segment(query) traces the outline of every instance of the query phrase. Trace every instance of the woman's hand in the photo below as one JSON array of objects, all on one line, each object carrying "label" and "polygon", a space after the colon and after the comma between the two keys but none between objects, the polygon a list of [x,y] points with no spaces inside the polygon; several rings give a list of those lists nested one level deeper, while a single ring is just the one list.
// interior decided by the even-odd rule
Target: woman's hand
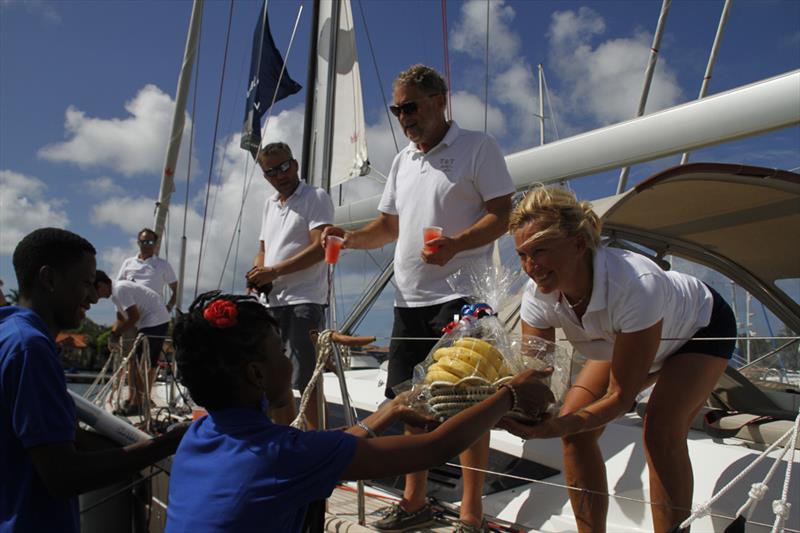
[{"label": "woman's hand", "polygon": [[504,417],[496,426],[524,439],[539,439],[561,437],[572,433],[568,428],[568,424],[565,424],[565,417],[546,418],[542,421],[535,424],[526,424],[510,417]]},{"label": "woman's hand", "polygon": [[555,401],[554,395],[548,386],[544,384],[541,380],[551,375],[553,371],[552,367],[543,371],[533,370],[527,370],[518,374],[511,379],[508,383],[513,388],[516,393],[517,408],[524,413],[538,414],[544,411],[549,405]]},{"label": "woman's hand", "polygon": [[437,420],[431,416],[414,409],[409,404],[409,399],[412,391],[407,391],[397,396],[390,404],[393,411],[393,418],[401,421],[407,425],[428,431],[435,429],[440,424]]}]

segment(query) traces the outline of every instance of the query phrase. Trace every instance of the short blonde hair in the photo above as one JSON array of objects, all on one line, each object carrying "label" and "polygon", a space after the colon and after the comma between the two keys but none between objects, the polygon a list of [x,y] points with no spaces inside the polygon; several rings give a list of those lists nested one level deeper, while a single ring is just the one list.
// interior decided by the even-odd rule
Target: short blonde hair
[{"label": "short blonde hair", "polygon": [[432,94],[446,94],[448,90],[447,84],[441,75],[434,69],[421,64],[416,64],[401,72],[394,81],[393,86],[411,86],[420,88],[424,92]]},{"label": "short blonde hair", "polygon": [[537,222],[543,224],[546,228],[531,237],[530,242],[544,238],[552,238],[579,235],[583,235],[589,248],[593,251],[599,246],[600,240],[601,224],[599,219],[592,209],[591,203],[584,201],[578,201],[573,192],[563,188],[538,185],[531,189],[512,211],[509,222],[509,234],[531,222]]}]

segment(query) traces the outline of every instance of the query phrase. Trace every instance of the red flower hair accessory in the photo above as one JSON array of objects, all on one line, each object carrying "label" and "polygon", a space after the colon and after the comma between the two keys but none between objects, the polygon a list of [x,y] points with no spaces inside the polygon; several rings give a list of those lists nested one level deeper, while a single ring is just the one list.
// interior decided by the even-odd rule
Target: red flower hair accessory
[{"label": "red flower hair accessory", "polygon": [[235,303],[229,300],[219,299],[213,302],[204,309],[203,314],[204,319],[213,327],[222,329],[232,327],[237,325],[237,308]]}]

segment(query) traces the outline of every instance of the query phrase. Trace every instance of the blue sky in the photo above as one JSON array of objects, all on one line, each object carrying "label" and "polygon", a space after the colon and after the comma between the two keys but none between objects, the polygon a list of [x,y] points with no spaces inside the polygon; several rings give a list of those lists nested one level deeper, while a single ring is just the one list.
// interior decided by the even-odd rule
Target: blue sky
[{"label": "blue sky", "polygon": [[[7,290],[16,286],[10,256],[20,237],[39,226],[58,225],[84,235],[98,247],[98,266],[114,275],[124,257],[134,254],[136,230],[151,225],[191,6],[189,1],[52,2],[0,0],[0,276]],[[489,129],[508,153],[538,144],[538,126],[531,114],[537,107],[536,64],[543,63],[561,138],[632,117],[637,106],[644,68],[662,2],[652,1],[509,1],[489,3],[490,38]],[[201,290],[217,287],[230,241],[239,242],[235,268],[231,257],[223,276],[223,288],[242,289],[241,279],[255,251],[266,185],[259,177],[248,191],[241,234],[232,233],[242,194],[242,178],[250,171],[245,154],[236,148],[242,121],[251,36],[261,2],[238,0],[234,3],[230,45],[222,97],[214,168],[209,172],[229,2],[206,1],[195,112],[187,124],[195,125],[187,222],[189,245],[186,306],[194,292],[205,183],[212,176],[213,217],[206,221],[208,239],[199,276]],[[438,1],[355,0],[353,6],[365,103],[368,143],[373,167],[386,174],[394,151],[375,68],[376,63],[389,99],[391,81],[399,71],[416,62],[443,69],[441,6]],[[709,92],[713,94],[800,68],[800,1],[737,0],[733,5]],[[675,0],[670,12],[647,111],[673,106],[696,98],[723,4],[722,0]],[[447,1],[447,10],[454,116],[462,126],[483,129],[486,2]],[[800,166],[800,129],[796,127],[701,151],[692,160],[715,160],[794,169]],[[305,86],[311,2],[272,0],[269,5],[272,33],[294,79]],[[300,153],[305,90],[277,104],[266,137],[286,141]],[[189,143],[185,135],[168,233],[168,257],[177,268]],[[340,287],[362,286],[389,251],[347,255]],[[618,172],[574,181],[576,192],[589,198],[612,194]],[[632,183],[678,161],[673,158],[632,168]],[[99,322],[111,321],[111,305],[103,302],[90,313]],[[303,8],[294,44],[287,55],[292,27],[301,4]],[[376,56],[373,61],[367,41],[362,10]],[[548,121],[546,138],[553,141],[555,128]]]}]

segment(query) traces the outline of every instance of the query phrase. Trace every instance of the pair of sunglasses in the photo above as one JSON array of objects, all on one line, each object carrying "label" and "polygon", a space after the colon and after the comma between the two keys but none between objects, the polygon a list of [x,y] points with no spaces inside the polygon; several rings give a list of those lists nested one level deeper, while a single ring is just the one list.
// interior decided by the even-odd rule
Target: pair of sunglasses
[{"label": "pair of sunglasses", "polygon": [[263,175],[266,177],[272,177],[276,176],[279,172],[282,173],[287,171],[290,167],[293,159],[289,159],[276,166],[263,170]]},{"label": "pair of sunglasses", "polygon": [[153,245],[157,242],[154,240],[151,239],[147,240],[141,240],[140,239],[139,244],[144,245]]},{"label": "pair of sunglasses", "polygon": [[[417,112],[418,108],[418,100],[412,100],[401,104],[391,105],[389,107],[390,112],[396,117],[400,117],[401,113],[407,115],[411,115]],[[428,98],[439,95],[437,94],[439,93],[426,95]]]}]

